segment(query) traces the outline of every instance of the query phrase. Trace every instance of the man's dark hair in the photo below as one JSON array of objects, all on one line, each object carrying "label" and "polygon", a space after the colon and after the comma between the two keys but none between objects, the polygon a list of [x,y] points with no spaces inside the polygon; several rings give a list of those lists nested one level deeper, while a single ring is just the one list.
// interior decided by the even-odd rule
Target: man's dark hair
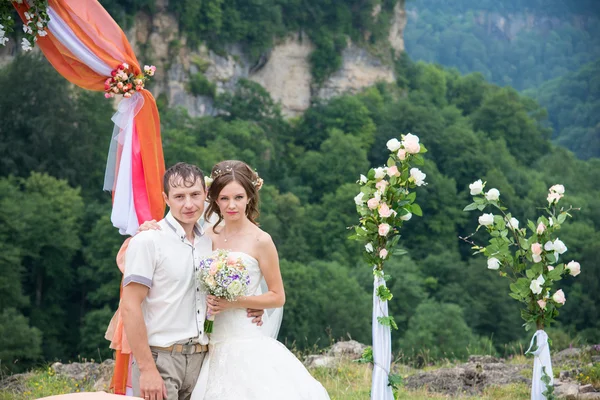
[{"label": "man's dark hair", "polygon": [[201,169],[194,165],[182,162],[179,162],[167,169],[165,172],[163,181],[164,191],[168,196],[170,187],[174,187],[178,184],[180,179],[186,187],[192,187],[199,179],[202,185],[205,190],[205,185],[204,174]]}]

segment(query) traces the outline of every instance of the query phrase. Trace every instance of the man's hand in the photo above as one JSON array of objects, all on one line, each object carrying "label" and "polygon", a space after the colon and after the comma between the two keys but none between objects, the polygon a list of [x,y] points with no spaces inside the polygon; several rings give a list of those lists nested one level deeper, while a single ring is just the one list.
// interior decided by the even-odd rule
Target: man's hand
[{"label": "man's hand", "polygon": [[152,366],[149,370],[145,371],[140,371],[140,392],[142,397],[146,400],[162,400],[167,398],[167,393],[166,386],[156,367]]},{"label": "man's hand", "polygon": [[251,323],[256,323],[258,327],[263,325],[262,317],[264,314],[264,310],[258,309],[252,309],[248,308],[247,310],[247,314],[249,318],[253,318]]}]

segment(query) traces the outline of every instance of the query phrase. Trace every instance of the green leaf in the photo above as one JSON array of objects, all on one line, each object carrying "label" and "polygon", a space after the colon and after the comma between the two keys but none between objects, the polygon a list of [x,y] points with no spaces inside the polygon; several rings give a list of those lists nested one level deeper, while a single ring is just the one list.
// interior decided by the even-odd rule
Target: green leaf
[{"label": "green leaf", "polygon": [[412,192],[410,193],[406,196],[406,200],[410,200],[412,203],[416,198],[416,192]]},{"label": "green leaf", "polygon": [[423,215],[422,210],[418,204],[413,203],[410,207],[411,207],[411,211],[414,215],[418,216],[422,216]]},{"label": "green leaf", "polygon": [[566,220],[567,214],[566,212],[562,212],[561,215],[560,213],[557,219],[559,224],[561,224]]},{"label": "green leaf", "polygon": [[392,157],[389,157],[387,161],[387,165],[388,167],[392,167],[392,166],[396,165],[396,163]]},{"label": "green leaf", "polygon": [[519,295],[515,293],[509,293],[509,296],[517,300],[517,301],[521,301],[522,297]]},{"label": "green leaf", "polygon": [[398,329],[398,327],[392,316],[387,316],[389,317],[377,317],[378,322],[382,325],[385,326],[387,326],[396,330]]},{"label": "green leaf", "polygon": [[422,154],[427,152],[428,151],[424,145],[422,144],[420,144],[420,153]]},{"label": "green leaf", "polygon": [[474,202],[466,206],[463,210],[464,211],[469,211],[477,209],[478,207],[477,203]]},{"label": "green leaf", "polygon": [[392,252],[392,254],[397,256],[404,255],[408,254],[408,251],[404,249],[399,248],[395,248]]},{"label": "green leaf", "polygon": [[390,290],[386,286],[382,285],[380,285],[377,289],[376,293],[379,298],[383,301],[388,301],[392,299],[393,295]]},{"label": "green leaf", "polygon": [[403,379],[400,375],[391,373],[388,376],[388,386],[391,386],[393,389],[397,390],[403,383]]}]

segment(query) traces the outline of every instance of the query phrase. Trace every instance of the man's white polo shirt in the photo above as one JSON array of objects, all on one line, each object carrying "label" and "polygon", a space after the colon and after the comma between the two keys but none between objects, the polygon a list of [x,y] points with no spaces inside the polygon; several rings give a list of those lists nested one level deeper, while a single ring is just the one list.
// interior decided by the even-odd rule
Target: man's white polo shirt
[{"label": "man's white polo shirt", "polygon": [[161,230],[150,230],[139,233],[131,239],[126,254],[123,287],[133,282],[147,286],[150,290],[142,305],[142,309],[148,337],[148,344],[152,346],[167,347],[175,343],[190,339],[195,343],[208,344],[208,338],[203,329],[206,311],[206,299],[195,277],[200,260],[212,254],[212,243],[198,222],[194,228],[195,237],[193,245],[186,237],[185,231],[170,212],[159,223]]}]

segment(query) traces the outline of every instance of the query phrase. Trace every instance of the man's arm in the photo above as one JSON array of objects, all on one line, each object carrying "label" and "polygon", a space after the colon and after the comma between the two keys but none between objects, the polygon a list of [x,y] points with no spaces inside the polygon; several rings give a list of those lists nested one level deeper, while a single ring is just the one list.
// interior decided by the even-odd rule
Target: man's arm
[{"label": "man's arm", "polygon": [[161,400],[167,396],[165,384],[158,371],[150,350],[145,323],[143,317],[141,304],[147,295],[149,290],[148,287],[138,283],[132,282],[123,287],[123,294],[121,304],[121,309],[124,326],[127,338],[140,371],[140,386],[141,396],[146,399],[153,400]]}]

